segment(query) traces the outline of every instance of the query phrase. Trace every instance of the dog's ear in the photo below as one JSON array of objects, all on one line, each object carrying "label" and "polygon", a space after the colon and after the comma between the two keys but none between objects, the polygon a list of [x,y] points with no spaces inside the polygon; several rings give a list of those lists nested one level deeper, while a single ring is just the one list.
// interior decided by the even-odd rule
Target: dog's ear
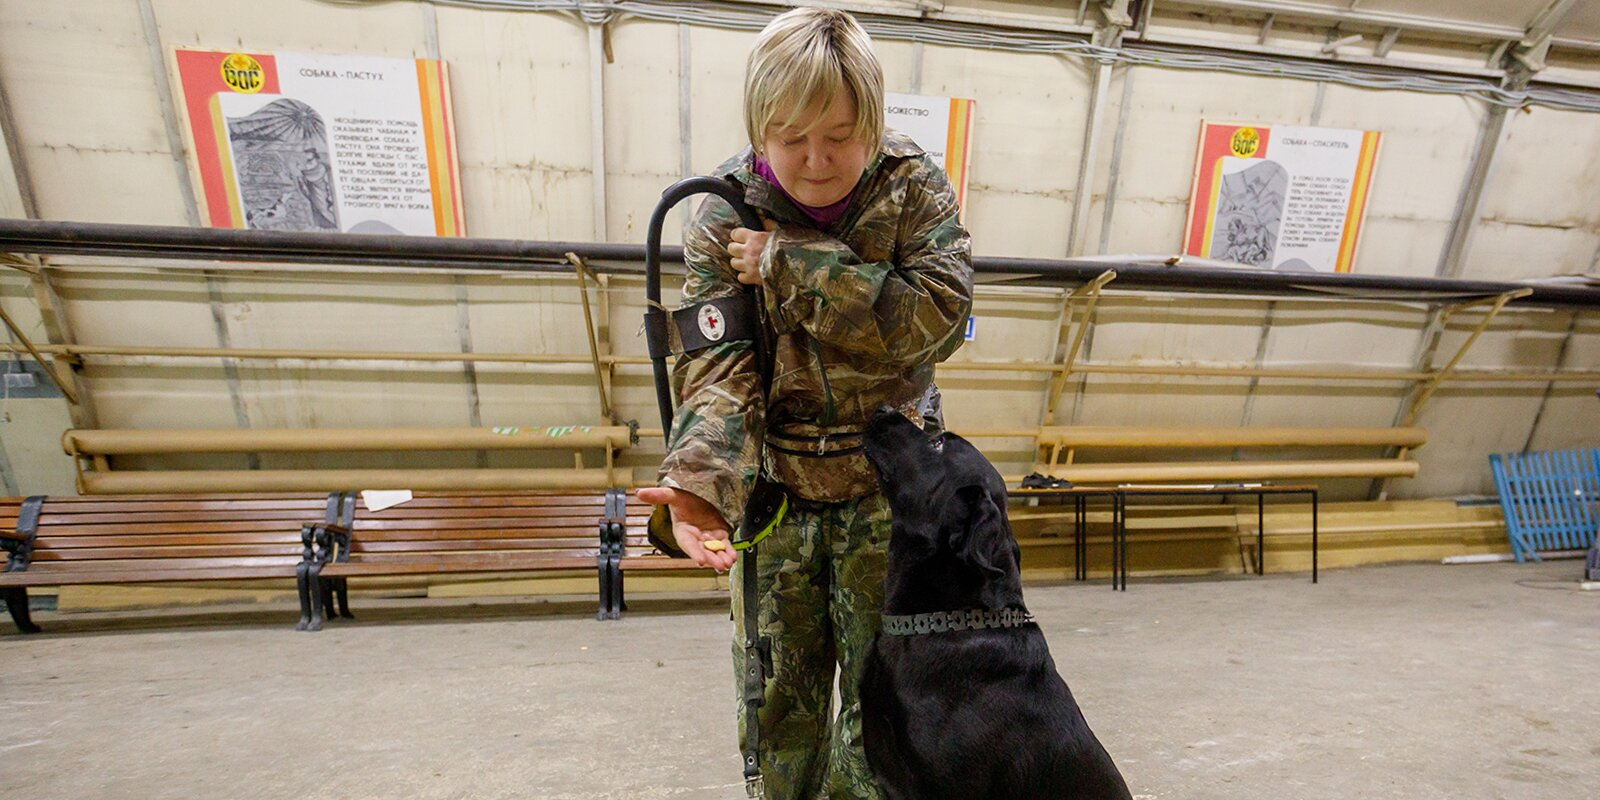
[{"label": "dog's ear", "polygon": [[996,562],[1001,539],[1005,534],[1004,515],[984,486],[964,486],[957,491],[950,537],[951,549],[958,559],[974,566],[990,577],[1005,577],[1006,570]]}]

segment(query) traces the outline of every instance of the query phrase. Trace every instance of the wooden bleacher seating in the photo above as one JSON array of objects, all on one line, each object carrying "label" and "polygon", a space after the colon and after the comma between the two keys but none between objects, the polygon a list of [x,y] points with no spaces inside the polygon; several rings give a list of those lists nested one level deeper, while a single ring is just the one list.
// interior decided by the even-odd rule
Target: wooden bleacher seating
[{"label": "wooden bleacher seating", "polygon": [[305,535],[308,524],[329,518],[332,500],[324,495],[157,495],[114,497],[40,497],[0,504],[0,525],[5,525],[2,540],[11,557],[0,579],[10,613],[20,631],[38,632],[29,615],[27,591],[31,587],[106,584],[137,584],[199,581],[294,580],[310,546]]},{"label": "wooden bleacher seating", "polygon": [[[1042,455],[1034,471],[1081,485],[1095,484],[1158,483],[1412,477],[1417,473],[1418,463],[1409,457],[1409,451],[1426,443],[1426,430],[1414,427],[1370,427],[1178,428],[1062,426],[1041,428],[1036,440]],[[1128,461],[1101,463],[1079,460],[1082,452],[1098,450],[1174,451],[1287,450],[1346,451],[1353,448],[1374,449],[1399,448],[1400,456],[1355,458],[1340,452],[1312,458],[1186,461]]]},{"label": "wooden bleacher seating", "polygon": [[353,519],[348,525],[319,523],[315,527],[316,555],[307,573],[312,613],[305,627],[320,630],[327,616],[350,618],[347,587],[348,578],[596,570],[600,578],[601,619],[615,618],[620,611],[620,580],[615,563],[615,542],[625,539],[624,529],[637,531],[641,541],[649,510],[636,502],[626,506],[622,489],[605,492],[554,492],[503,494],[419,493],[410,501],[374,512],[362,502],[355,503]]},{"label": "wooden bleacher seating", "polygon": [[[598,492],[631,484],[631,472],[616,467],[616,456],[637,442],[637,429],[630,426],[558,426],[550,427],[341,429],[67,430],[62,437],[63,450],[73,458],[80,494],[104,494],[333,491],[343,488],[406,488],[415,490],[495,492],[587,489]],[[337,454],[397,452],[506,451],[572,451],[573,467],[217,469],[120,469],[116,460],[122,456],[225,454]]]}]

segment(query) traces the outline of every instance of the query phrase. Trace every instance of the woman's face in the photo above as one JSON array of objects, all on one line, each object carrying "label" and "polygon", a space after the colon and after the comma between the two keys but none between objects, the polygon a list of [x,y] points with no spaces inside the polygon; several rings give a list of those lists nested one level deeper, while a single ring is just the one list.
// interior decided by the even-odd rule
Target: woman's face
[{"label": "woman's face", "polygon": [[[833,205],[848,196],[866,169],[873,148],[867,143],[852,137],[856,116],[856,102],[845,93],[829,108],[823,110],[817,102],[795,117],[795,126],[769,125],[763,143],[763,154],[785,191],[799,203],[814,207]],[[774,119],[789,119],[788,109],[781,109]]]}]

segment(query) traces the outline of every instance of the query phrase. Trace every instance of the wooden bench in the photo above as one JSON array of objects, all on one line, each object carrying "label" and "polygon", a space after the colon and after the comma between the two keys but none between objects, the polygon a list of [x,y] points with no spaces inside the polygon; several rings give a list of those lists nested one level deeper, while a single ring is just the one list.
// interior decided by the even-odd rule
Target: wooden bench
[{"label": "wooden bench", "polygon": [[153,495],[111,499],[87,497],[34,497],[18,503],[14,517],[8,503],[0,513],[8,531],[0,540],[10,555],[0,581],[9,612],[21,632],[38,632],[29,615],[27,592],[30,587],[106,584],[135,584],[194,581],[296,579],[298,568],[310,557],[310,523],[335,519],[332,498],[316,495],[207,495],[185,496]]},{"label": "wooden bench", "polygon": [[[585,489],[597,492],[628,484],[632,473],[615,465],[616,456],[637,441],[637,429],[631,426],[556,426],[550,427],[342,429],[67,430],[62,437],[63,450],[73,458],[80,494],[327,491],[341,487],[494,492]],[[115,460],[122,456],[224,454],[338,454],[342,459],[354,453],[485,451],[573,451],[573,468],[415,468],[209,469],[120,469]],[[601,462],[602,466],[586,466],[585,452]]]},{"label": "wooden bench", "polygon": [[418,493],[408,502],[373,512],[363,502],[353,502],[354,516],[348,524],[320,523],[314,526],[315,555],[306,572],[312,612],[304,628],[318,631],[328,615],[350,618],[347,583],[349,578],[423,576],[474,573],[511,573],[595,569],[600,579],[600,619],[614,618],[620,611],[620,574],[614,562],[621,557],[612,543],[626,539],[625,528],[643,532],[648,512],[626,507],[622,489],[599,492],[492,494]]},{"label": "wooden bench", "polygon": [[[1034,471],[1078,484],[1100,484],[1294,480],[1333,478],[1384,478],[1416,476],[1419,464],[1408,453],[1426,442],[1426,430],[1415,427],[1357,427],[1165,428],[1072,426],[1041,428],[1037,440],[1041,458]],[[1346,450],[1354,448],[1377,449],[1399,448],[1396,457],[1356,458],[1341,455],[1307,458],[1192,461],[1083,462],[1077,458],[1083,450],[1173,450],[1192,451],[1249,449]]]},{"label": "wooden bench", "polygon": [[[1082,491],[1115,493],[1113,549],[1113,588],[1126,585],[1126,497],[1171,494],[1259,495],[1255,488],[1228,488],[1227,483],[1301,481],[1341,478],[1387,478],[1416,476],[1419,466],[1409,453],[1426,443],[1426,430],[1415,427],[1314,427],[1162,428],[1123,426],[1053,426],[1039,429],[1036,473],[1065,480]],[[1128,460],[1099,462],[1079,460],[1082,453],[1108,452],[1125,459],[1128,453],[1167,452],[1201,453],[1208,451],[1295,451],[1291,458],[1236,458],[1232,460]],[[1074,497],[1075,578],[1084,579],[1086,550],[1082,541],[1083,499]],[[1350,455],[1350,450],[1391,450],[1394,456],[1357,458]],[[1070,489],[1039,489],[1036,494],[1070,494]],[[1258,570],[1262,559],[1260,530],[1256,537]],[[1030,494],[1024,490],[1014,490],[1013,495]],[[1295,491],[1315,491],[1308,485]]]}]

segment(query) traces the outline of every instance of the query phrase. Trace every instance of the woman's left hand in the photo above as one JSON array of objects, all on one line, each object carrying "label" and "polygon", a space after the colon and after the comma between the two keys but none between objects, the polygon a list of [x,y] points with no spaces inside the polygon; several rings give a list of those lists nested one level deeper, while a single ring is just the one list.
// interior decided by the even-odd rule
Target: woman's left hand
[{"label": "woman's left hand", "polygon": [[760,267],[760,259],[771,233],[779,227],[771,220],[763,220],[765,231],[756,231],[741,227],[733,229],[727,250],[731,258],[731,266],[736,270],[738,282],[747,285],[757,285],[761,284]]}]

